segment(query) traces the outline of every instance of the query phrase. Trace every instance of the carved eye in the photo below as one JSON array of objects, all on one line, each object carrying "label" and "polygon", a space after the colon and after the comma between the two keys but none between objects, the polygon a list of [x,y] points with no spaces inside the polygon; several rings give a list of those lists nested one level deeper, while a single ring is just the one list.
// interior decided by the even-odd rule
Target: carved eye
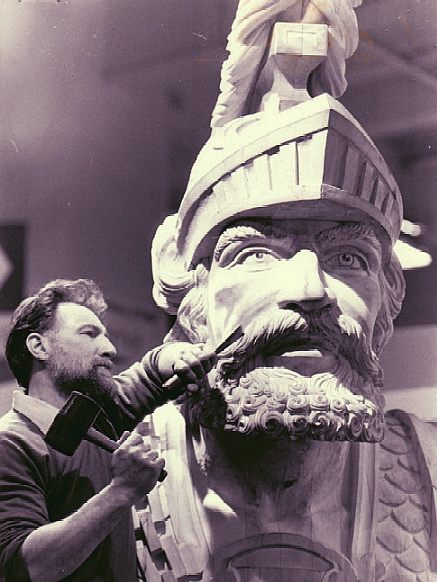
[{"label": "carved eye", "polygon": [[236,257],[236,262],[240,264],[259,266],[267,265],[275,261],[280,259],[279,255],[273,251],[269,249],[251,248],[242,250]]},{"label": "carved eye", "polygon": [[328,259],[326,263],[330,266],[337,269],[352,270],[367,270],[367,263],[363,257],[359,254],[347,251],[343,251],[345,252],[338,253]]}]

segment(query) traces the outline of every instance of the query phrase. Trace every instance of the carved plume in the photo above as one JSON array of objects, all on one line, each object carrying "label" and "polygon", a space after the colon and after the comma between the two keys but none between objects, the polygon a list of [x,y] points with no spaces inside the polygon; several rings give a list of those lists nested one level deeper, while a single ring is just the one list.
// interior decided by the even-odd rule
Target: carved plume
[{"label": "carved plume", "polygon": [[343,94],[347,85],[345,77],[345,60],[355,52],[358,42],[358,30],[356,18],[353,9],[361,4],[360,0],[240,0],[227,45],[229,56],[223,65],[221,77],[220,92],[212,117],[211,126],[214,128],[221,127],[231,120],[250,112],[250,99],[259,75],[261,65],[267,52],[273,26],[276,21],[294,22],[306,24],[325,23],[329,25],[329,47],[326,58],[313,74],[312,84],[315,95],[326,91],[336,98]]}]

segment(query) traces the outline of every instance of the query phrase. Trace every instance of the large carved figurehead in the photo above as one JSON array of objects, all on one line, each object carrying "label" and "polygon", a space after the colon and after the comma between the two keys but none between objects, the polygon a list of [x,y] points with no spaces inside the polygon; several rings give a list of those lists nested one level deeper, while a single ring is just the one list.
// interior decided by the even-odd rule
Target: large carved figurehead
[{"label": "large carved figurehead", "polygon": [[[392,247],[398,238],[402,215],[402,200],[394,179],[372,140],[342,105],[326,93],[302,101],[301,67],[293,85],[294,64],[287,80],[285,94],[274,87],[279,75],[283,82],[286,61],[276,61],[280,57],[307,60],[305,76],[317,74],[320,60],[300,49],[300,55],[275,55],[276,60],[266,59],[258,79],[250,83],[255,88],[270,80],[271,94],[262,111],[226,121],[239,91],[237,80],[227,97],[222,95],[217,106],[212,136],[197,157],[178,215],[168,217],[156,234],[153,250],[156,302],[178,318],[169,338],[207,342],[214,347],[225,339],[240,324],[245,332],[242,339],[221,356],[207,399],[190,399],[191,412],[203,425],[242,433],[261,432],[319,439],[376,441],[382,439],[382,374],[377,358],[392,332],[392,321],[400,309],[404,289],[402,273]],[[292,48],[300,37],[300,47],[309,45],[308,53],[323,52],[323,32],[329,30],[324,23],[301,25],[289,24],[288,40]],[[233,35],[253,17],[248,3],[241,4],[245,17],[234,26]],[[317,12],[322,22],[337,9],[335,1],[326,13]],[[248,110],[248,99],[240,100],[240,112]],[[308,10],[320,7],[318,2],[306,4]],[[224,64],[225,77],[230,63]],[[310,40],[318,46],[313,51]]]},{"label": "large carved figurehead", "polygon": [[[358,33],[353,8],[361,2],[350,0],[246,0],[240,2],[228,45],[230,56],[223,66],[220,96],[212,118],[212,135],[198,156],[177,215],[169,216],[157,231],[153,244],[154,296],[158,305],[177,318],[166,339],[205,342],[216,347],[240,325],[244,334],[223,352],[205,390],[184,400],[183,408],[189,439],[174,408],[158,412],[159,433],[164,435],[169,461],[169,478],[164,486],[170,509],[175,539],[200,559],[189,572],[206,572],[204,580],[326,580],[315,562],[305,563],[310,554],[338,564],[341,582],[380,579],[375,575],[377,448],[345,441],[376,442],[383,438],[383,377],[378,358],[390,336],[405,293],[401,267],[393,249],[401,227],[402,203],[398,187],[379,151],[361,126],[336,99],[345,89],[345,60],[356,48]],[[233,561],[248,573],[242,554],[254,557],[248,578],[227,578]],[[188,506],[192,530],[197,532],[192,541],[186,531]],[[270,545],[281,554],[268,555]]]}]

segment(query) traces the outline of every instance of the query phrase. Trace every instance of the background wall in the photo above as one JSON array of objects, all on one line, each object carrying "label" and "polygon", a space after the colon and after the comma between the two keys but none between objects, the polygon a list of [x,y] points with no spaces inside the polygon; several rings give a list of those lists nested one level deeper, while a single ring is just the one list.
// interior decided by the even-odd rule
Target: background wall
[{"label": "background wall", "polygon": [[[0,110],[0,241],[6,225],[25,225],[22,293],[31,292],[55,277],[91,277],[100,283],[111,304],[110,328],[120,349],[119,366],[161,341],[169,322],[152,303],[149,251],[155,229],[167,214],[176,209],[185,187],[191,164],[208,134],[210,112],[216,99],[227,34],[236,8],[236,0],[59,0],[0,0],[0,84],[2,96]],[[357,12],[361,30],[361,46],[348,65],[350,87],[343,101],[373,137],[390,164],[404,194],[406,217],[425,226],[425,236],[418,242],[437,254],[437,203],[433,192],[437,165],[437,5],[434,0],[366,0]],[[399,391],[410,405],[418,400],[404,391],[414,387],[433,389],[437,384],[437,372],[432,363],[437,340],[436,262],[429,268],[407,273],[409,291],[403,312],[398,321],[398,337],[386,354],[387,386],[394,398]],[[9,312],[20,300],[19,290],[5,294],[6,285],[17,275],[17,263],[9,274],[0,250],[0,302],[2,309],[0,328],[4,330]],[[0,410],[8,407],[12,382],[3,361],[0,365]],[[405,364],[414,374],[398,373]]]}]

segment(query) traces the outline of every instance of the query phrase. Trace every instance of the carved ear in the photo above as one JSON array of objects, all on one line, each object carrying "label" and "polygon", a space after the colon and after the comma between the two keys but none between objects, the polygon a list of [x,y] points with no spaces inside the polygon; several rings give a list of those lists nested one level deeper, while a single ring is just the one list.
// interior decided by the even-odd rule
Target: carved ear
[{"label": "carved ear", "polygon": [[171,215],[165,219],[163,223],[157,230],[152,245],[152,269],[154,281],[153,294],[154,299],[158,306],[170,314],[175,315],[184,297],[193,286],[194,282],[194,272],[187,269],[183,258],[180,254],[177,248],[175,236],[177,224],[177,215]]},{"label": "carved ear", "polygon": [[375,322],[375,327],[373,331],[373,349],[378,357],[393,334],[393,320],[399,315],[405,295],[405,279],[399,259],[393,251],[390,261],[381,272],[380,280],[383,291],[382,298],[382,304]]},{"label": "carved ear", "polygon": [[32,356],[36,359],[40,361],[47,361],[48,355],[44,339],[39,333],[33,332],[27,336],[26,341],[26,345],[28,350]]},{"label": "carved ear", "polygon": [[206,318],[206,313],[204,297],[204,285],[199,282],[199,285],[190,290],[183,300],[178,311],[176,326],[182,329],[191,342],[195,343],[200,342],[206,342],[208,338],[208,334]]},{"label": "carved ear", "polygon": [[206,342],[208,338],[208,333],[206,317],[205,292],[208,274],[207,268],[201,263],[197,267],[195,273],[196,282],[181,301],[177,314],[176,322],[166,336],[165,341],[188,341],[193,343]]},{"label": "carved ear", "polygon": [[166,339],[187,340],[193,342],[205,342],[207,338],[207,330],[203,292],[208,274],[207,270],[203,264],[199,264],[195,270],[188,270],[184,260],[177,248],[175,237],[177,222],[177,215],[171,215],[165,219],[164,223],[158,228],[152,244],[152,268],[154,280],[153,296],[157,305],[172,315],[177,315],[177,321]]},{"label": "carved ear", "polygon": [[396,318],[400,311],[405,294],[405,280],[399,260],[394,251],[390,261],[382,271],[380,280],[383,291],[382,305],[376,321],[373,336],[373,349],[379,357],[384,347],[392,335],[393,331],[393,320]]}]

